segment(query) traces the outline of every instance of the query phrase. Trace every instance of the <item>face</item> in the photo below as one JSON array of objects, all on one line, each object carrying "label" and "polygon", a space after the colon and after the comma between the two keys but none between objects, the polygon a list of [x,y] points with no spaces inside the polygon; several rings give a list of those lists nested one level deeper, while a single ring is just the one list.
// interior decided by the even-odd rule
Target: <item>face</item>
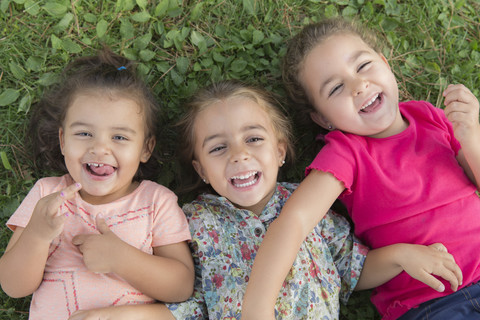
[{"label": "face", "polygon": [[315,109],[311,116],[316,123],[325,128],[330,129],[329,125],[337,129],[359,135],[381,138],[396,134],[404,130],[407,125],[401,116],[398,106],[398,87],[394,76],[384,56],[379,54],[370,47],[358,36],[349,34],[337,34],[329,37],[314,48],[306,57],[300,79]]},{"label": "face", "polygon": [[206,108],[198,114],[194,125],[195,145],[193,165],[201,178],[206,180],[218,194],[227,198],[238,207],[248,209],[259,215],[273,194],[276,186],[278,170],[285,158],[286,148],[285,144],[279,142],[266,112],[253,101],[246,98],[231,98],[224,101],[220,101]]},{"label": "face", "polygon": [[67,112],[63,125],[59,130],[60,144],[67,168],[74,181],[82,183],[80,194],[85,201],[94,204],[99,204],[111,202],[128,194],[136,188],[136,184],[132,180],[141,162],[146,162],[149,158],[154,145],[154,141],[145,144],[144,117],[140,107],[135,101],[103,92],[90,92],[76,95]]}]

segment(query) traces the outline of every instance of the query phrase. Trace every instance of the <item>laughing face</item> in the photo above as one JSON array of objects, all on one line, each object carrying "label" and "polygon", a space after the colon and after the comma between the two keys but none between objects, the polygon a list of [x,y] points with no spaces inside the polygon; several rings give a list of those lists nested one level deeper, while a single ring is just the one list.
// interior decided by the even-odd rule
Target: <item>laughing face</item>
[{"label": "laughing face", "polygon": [[62,153],[68,170],[74,181],[81,183],[82,187],[80,194],[85,201],[94,204],[108,203],[124,196],[133,191],[137,185],[132,180],[141,162],[145,162],[149,159],[154,142],[145,143],[144,120],[142,109],[135,101],[100,91],[89,91],[76,95],[67,112],[63,125],[59,130],[59,135]]},{"label": "laughing face", "polygon": [[218,194],[227,198],[238,207],[248,209],[259,215],[273,194],[276,185],[278,170],[285,158],[286,148],[285,143],[279,143],[267,113],[251,99],[237,97],[221,101],[209,106],[197,115],[194,126],[195,146],[193,164],[200,177],[210,184]]},{"label": "laughing face", "polygon": [[320,43],[306,56],[303,69],[300,75],[300,79],[316,111],[311,114],[312,119],[322,127],[327,128],[331,125],[335,128],[359,135],[379,138],[391,136],[404,130],[408,124],[402,119],[398,106],[398,87],[394,76],[385,58],[370,47],[359,36],[348,34],[337,34],[331,36]]}]

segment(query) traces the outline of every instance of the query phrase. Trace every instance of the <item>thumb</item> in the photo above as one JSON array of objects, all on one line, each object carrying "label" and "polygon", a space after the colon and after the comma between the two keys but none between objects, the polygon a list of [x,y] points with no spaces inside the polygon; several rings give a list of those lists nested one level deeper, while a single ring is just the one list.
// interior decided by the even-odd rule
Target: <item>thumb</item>
[{"label": "thumb", "polygon": [[82,235],[78,235],[72,238],[72,244],[76,246],[78,246],[82,245],[85,241],[85,235],[81,234]]},{"label": "thumb", "polygon": [[96,227],[100,234],[104,234],[111,231],[105,220],[102,214],[98,214],[96,218]]}]

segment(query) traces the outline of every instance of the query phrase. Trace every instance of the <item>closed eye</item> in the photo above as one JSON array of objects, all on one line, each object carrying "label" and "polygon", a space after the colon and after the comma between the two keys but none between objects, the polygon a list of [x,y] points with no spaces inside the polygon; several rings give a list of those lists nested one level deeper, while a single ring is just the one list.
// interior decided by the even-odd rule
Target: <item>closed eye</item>
[{"label": "closed eye", "polygon": [[329,92],[328,97],[332,96],[333,94],[342,89],[343,85],[344,84],[339,84],[337,85]]},{"label": "closed eye", "polygon": [[261,137],[252,137],[247,139],[247,143],[253,143],[265,140]]},{"label": "closed eye", "polygon": [[121,141],[125,141],[129,139],[128,138],[124,136],[120,135],[115,135],[113,138],[113,140]]},{"label": "closed eye", "polygon": [[363,63],[358,67],[357,72],[359,72],[371,63],[371,61],[366,61],[368,62]]},{"label": "closed eye", "polygon": [[74,134],[77,136],[84,137],[90,137],[93,135],[88,132],[78,132]]},{"label": "closed eye", "polygon": [[225,146],[221,145],[223,146],[217,146],[208,151],[209,155],[210,154],[222,151],[223,150],[227,147]]}]

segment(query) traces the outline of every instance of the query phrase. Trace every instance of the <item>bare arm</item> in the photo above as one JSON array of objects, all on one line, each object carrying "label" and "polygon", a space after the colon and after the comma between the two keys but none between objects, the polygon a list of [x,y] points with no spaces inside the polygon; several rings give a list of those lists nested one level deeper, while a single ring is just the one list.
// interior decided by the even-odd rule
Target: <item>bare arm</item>
[{"label": "bare arm", "polygon": [[433,275],[439,276],[450,282],[452,291],[456,291],[463,279],[461,270],[455,262],[453,256],[448,253],[446,248],[442,244],[438,243],[427,246],[401,243],[372,250],[371,249],[367,255],[361,275],[355,290],[361,290],[373,288],[383,284],[404,271],[414,278],[441,292],[445,290],[444,285],[437,279]]},{"label": "bare arm", "polygon": [[17,228],[11,238],[4,254],[0,259],[0,280],[2,288],[10,297],[23,297],[32,294],[38,287],[42,281],[45,266],[51,241],[62,232],[64,223],[66,217],[59,214],[59,209],[65,200],[72,198],[81,186],[73,184],[65,189],[61,192],[54,193],[39,200],[36,206],[29,222],[25,228]]},{"label": "bare arm", "polygon": [[143,293],[158,300],[166,302],[178,302],[183,301],[190,297],[193,291],[194,275],[194,270],[192,257],[186,241],[174,244],[153,248],[153,255],[144,252],[124,242],[109,229],[103,218],[97,217],[97,227],[101,234],[87,234],[74,237],[73,242],[83,254],[85,263],[88,269],[94,272],[105,273],[113,272],[123,278],[131,285]]},{"label": "bare arm", "polygon": [[253,268],[244,298],[242,310],[242,319],[272,319],[275,302],[283,282],[290,269],[302,242],[308,234],[318,223],[336,199],[344,189],[343,183],[340,182],[329,173],[313,170],[299,186],[286,203],[280,215],[269,227],[255,259]]},{"label": "bare arm", "polygon": [[87,310],[79,310],[73,313],[69,320],[129,320],[133,319],[138,320],[175,320],[175,318],[164,304],[157,303],[156,304],[134,305],[127,305]]},{"label": "bare arm", "polygon": [[465,86],[457,84],[448,86],[444,93],[445,101],[445,113],[447,117],[452,124],[455,136],[460,143],[462,147],[457,157],[459,163],[474,184],[479,188],[480,176],[480,134],[479,113],[479,103],[476,97]]}]

